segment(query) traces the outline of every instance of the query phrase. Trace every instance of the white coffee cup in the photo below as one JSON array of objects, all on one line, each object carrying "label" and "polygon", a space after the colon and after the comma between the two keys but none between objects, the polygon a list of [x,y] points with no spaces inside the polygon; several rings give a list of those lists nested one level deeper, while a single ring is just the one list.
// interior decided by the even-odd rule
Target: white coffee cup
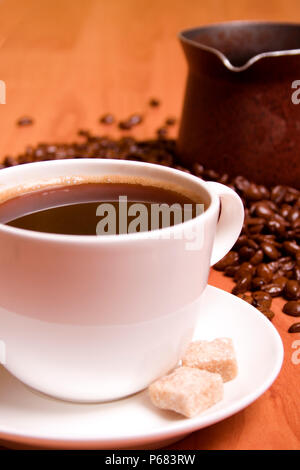
[{"label": "white coffee cup", "polygon": [[[105,175],[118,175],[148,179],[169,185],[175,185],[197,194],[207,207],[204,213],[187,222],[152,232],[95,237],[51,234],[24,230],[0,224],[0,339],[2,343],[2,363],[12,374],[31,387],[58,398],[72,401],[93,402],[117,399],[142,390],[154,380],[171,370],[176,365],[192,338],[197,319],[205,307],[201,305],[201,295],[206,286],[210,267],[224,256],[234,244],[242,228],[244,213],[242,202],[234,191],[218,183],[204,181],[189,174],[162,166],[121,160],[78,159],[25,164],[0,171],[0,199],[19,188],[20,194],[27,188],[62,181],[74,182],[84,178],[100,178]],[[191,233],[201,235],[201,243],[191,248]],[[222,204],[220,217],[220,199]]]}]

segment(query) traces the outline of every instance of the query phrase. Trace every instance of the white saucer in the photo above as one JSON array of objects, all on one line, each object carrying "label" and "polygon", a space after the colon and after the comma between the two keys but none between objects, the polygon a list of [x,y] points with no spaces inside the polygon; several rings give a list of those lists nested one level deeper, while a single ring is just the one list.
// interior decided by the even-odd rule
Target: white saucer
[{"label": "white saucer", "polygon": [[5,440],[4,445],[9,447],[18,444],[46,448],[101,449],[141,448],[158,448],[180,439],[192,432],[222,420],[244,408],[254,401],[270,387],[280,370],[283,359],[283,346],[279,335],[269,320],[253,307],[238,298],[219,289],[208,286],[205,292],[202,307],[206,312],[201,314],[194,339],[211,339],[224,336],[232,337],[235,345],[240,373],[236,379],[225,384],[225,395],[222,401],[202,414],[192,419],[186,419],[172,412],[160,411],[152,406],[145,391],[125,399],[105,404],[75,404],[56,400],[35,392],[24,385],[11,375],[1,366],[0,371],[0,439]]}]

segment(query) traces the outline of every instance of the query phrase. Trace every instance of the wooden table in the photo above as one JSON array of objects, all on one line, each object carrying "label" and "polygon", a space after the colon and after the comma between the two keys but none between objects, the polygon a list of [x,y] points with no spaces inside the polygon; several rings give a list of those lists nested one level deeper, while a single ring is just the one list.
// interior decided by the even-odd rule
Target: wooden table
[{"label": "wooden table", "polygon": [[[298,0],[279,0],[268,2],[257,0],[29,0],[1,0],[0,5],[0,79],[5,81],[7,88],[6,105],[0,105],[0,156],[13,155],[23,151],[25,146],[45,141],[73,141],[78,128],[87,128],[101,134],[108,131],[98,123],[99,115],[109,111],[122,118],[133,112],[143,112],[146,121],[134,132],[138,137],[151,136],[167,116],[180,116],[186,72],[186,64],[176,36],[181,29],[211,22],[240,19],[300,20],[300,5]],[[274,322],[284,340],[285,354],[284,365],[279,377],[269,391],[245,410],[220,423],[195,433],[172,447],[172,449],[300,449],[299,379],[300,365],[292,364],[293,342],[300,339],[300,334],[288,335],[287,330],[292,321],[281,312],[282,300],[276,300],[276,316]],[[232,287],[231,280],[216,272],[211,272],[210,283],[229,291]],[[20,128],[16,126],[16,119],[23,115],[31,115],[35,121],[33,126]],[[147,102],[153,96],[160,98],[163,104],[157,109],[150,109]]]}]

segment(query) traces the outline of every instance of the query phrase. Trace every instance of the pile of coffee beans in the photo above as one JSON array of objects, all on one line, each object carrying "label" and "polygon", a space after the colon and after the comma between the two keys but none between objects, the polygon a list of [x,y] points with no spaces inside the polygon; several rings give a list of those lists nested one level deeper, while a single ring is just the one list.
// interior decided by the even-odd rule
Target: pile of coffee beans
[{"label": "pile of coffee beans", "polygon": [[[168,138],[168,128],[176,123],[176,118],[168,117],[157,131],[155,139],[137,140],[131,135],[123,135],[117,140],[104,135],[93,135],[89,130],[78,130],[79,140],[72,143],[41,143],[36,146],[28,146],[23,153],[16,157],[6,156],[0,168],[39,161],[74,158],[104,158],[121,159],[148,162],[167,166],[191,173],[206,180],[212,180],[228,185],[241,196],[245,209],[245,220],[241,234],[233,248],[214,268],[233,278],[235,284],[232,292],[253,305],[271,320],[274,316],[271,306],[273,297],[281,296],[287,299],[282,312],[293,317],[300,317],[300,191],[294,188],[280,185],[270,188],[250,182],[242,176],[232,177],[227,174],[220,174],[197,163],[191,168],[182,168],[176,148],[176,141]],[[106,114],[99,118],[100,123],[106,125],[116,124],[121,131],[129,131],[143,121],[143,116],[133,113],[128,119],[118,122],[112,114]],[[294,323],[289,329],[290,333],[300,332],[300,323]],[[22,118],[17,122],[22,126],[33,122],[32,118]],[[152,98],[149,102],[150,107],[160,106],[159,100]]]},{"label": "pile of coffee beans", "polygon": [[[300,316],[300,193],[297,189],[279,185],[269,189],[264,186],[257,185],[240,176],[233,179],[229,184],[242,198],[245,208],[245,219],[242,232],[234,247],[220,262],[215,265],[215,269],[223,271],[225,275],[232,277],[235,282],[233,293],[241,297],[262,311],[268,318],[272,319],[274,315],[271,309],[272,298],[282,296],[287,300],[282,311],[286,314],[295,317]],[[293,332],[300,331],[300,325],[295,325],[288,331]]]}]

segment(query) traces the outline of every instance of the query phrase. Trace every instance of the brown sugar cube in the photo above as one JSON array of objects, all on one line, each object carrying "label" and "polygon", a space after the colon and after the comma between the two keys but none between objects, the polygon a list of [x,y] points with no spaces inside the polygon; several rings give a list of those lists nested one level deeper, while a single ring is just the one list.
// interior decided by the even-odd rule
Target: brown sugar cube
[{"label": "brown sugar cube", "polygon": [[182,365],[208,371],[213,373],[217,373],[221,375],[224,382],[230,381],[236,377],[238,370],[233,343],[230,338],[219,338],[212,341],[196,341],[190,344],[182,360]]},{"label": "brown sugar cube", "polygon": [[168,375],[159,379],[150,385],[149,390],[150,398],[153,404],[159,408],[174,411],[188,417],[192,417],[212,406],[223,398],[223,383],[220,375],[211,373],[206,371],[188,367],[178,367],[175,371]]}]

